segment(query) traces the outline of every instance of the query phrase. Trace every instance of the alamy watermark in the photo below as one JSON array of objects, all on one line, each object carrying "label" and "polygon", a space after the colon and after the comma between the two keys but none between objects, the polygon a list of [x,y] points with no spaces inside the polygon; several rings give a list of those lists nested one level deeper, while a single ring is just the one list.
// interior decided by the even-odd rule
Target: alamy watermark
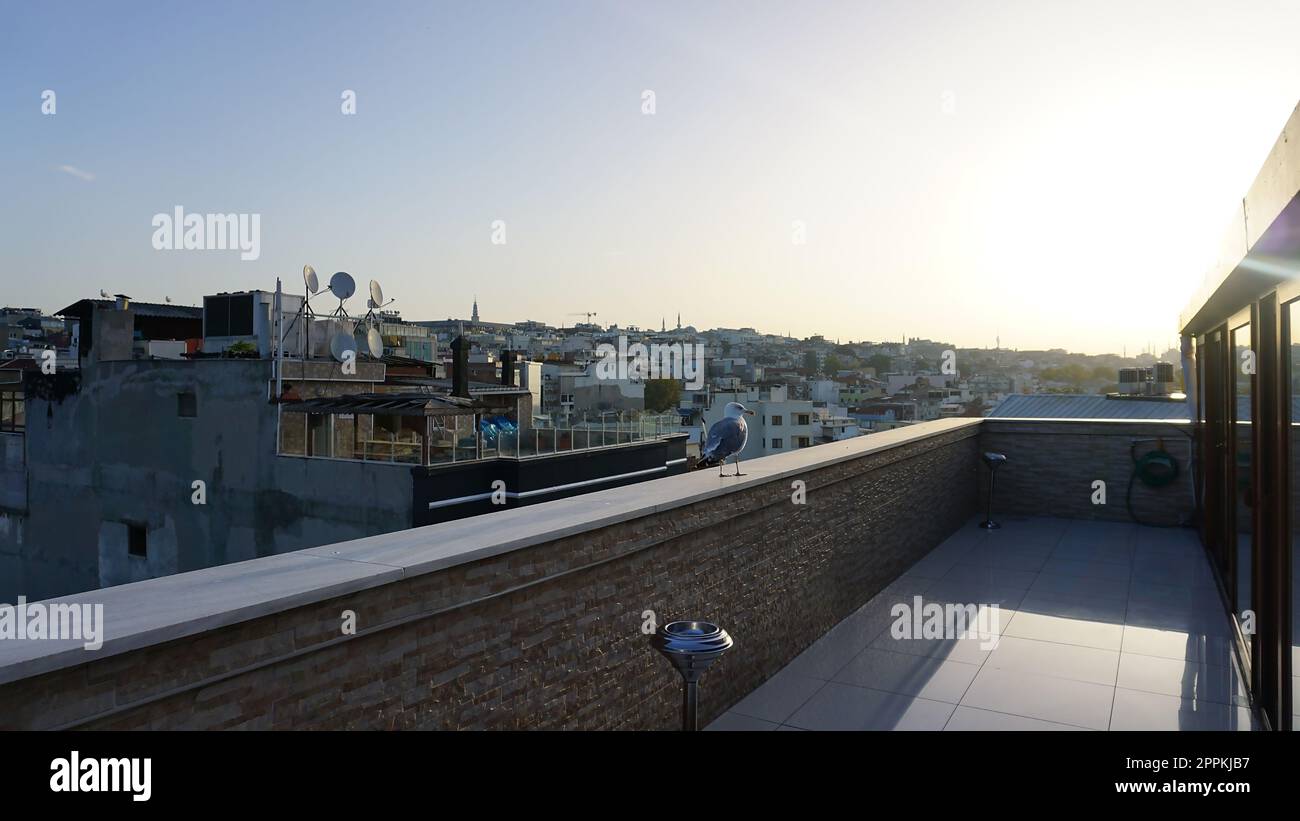
[{"label": "alamy watermark", "polygon": [[1001,618],[999,605],[985,604],[926,603],[920,595],[913,597],[913,603],[899,602],[891,607],[890,615],[895,619],[890,629],[890,636],[897,640],[924,639],[979,639],[981,649],[991,649],[996,647],[1000,634]]},{"label": "alamy watermark", "polygon": [[241,261],[251,261],[260,258],[260,214],[231,213],[227,214],[210,214],[186,213],[180,205],[174,207],[174,214],[160,213],[154,215],[151,223],[155,230],[152,237],[152,247],[157,250],[239,250]]},{"label": "alamy watermark", "polygon": [[102,647],[104,639],[103,604],[56,602],[46,603],[42,602],[28,603],[25,596],[19,596],[16,605],[0,604],[0,640],[81,640],[85,650],[97,650]]},{"label": "alamy watermark", "polygon": [[123,792],[131,794],[134,802],[148,801],[151,796],[151,758],[81,758],[78,750],[73,750],[67,758],[60,757],[52,760],[50,765],[51,775],[49,784],[51,792]]},{"label": "alamy watermark", "polygon": [[700,390],[704,385],[705,352],[704,345],[697,343],[650,344],[636,343],[629,344],[626,335],[619,335],[617,347],[609,343],[602,343],[596,347],[596,353],[600,358],[595,370],[596,377],[603,380],[672,379],[685,381],[685,387],[691,390]]}]

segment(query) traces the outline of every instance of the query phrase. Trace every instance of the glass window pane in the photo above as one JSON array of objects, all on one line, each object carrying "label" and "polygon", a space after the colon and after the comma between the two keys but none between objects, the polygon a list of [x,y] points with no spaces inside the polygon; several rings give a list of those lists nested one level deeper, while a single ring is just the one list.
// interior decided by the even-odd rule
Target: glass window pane
[{"label": "glass window pane", "polygon": [[1233,468],[1235,552],[1235,612],[1240,620],[1243,613],[1252,607],[1252,567],[1254,491],[1253,484],[1252,411],[1253,378],[1255,371],[1254,353],[1251,347],[1251,326],[1247,324],[1233,330],[1232,335],[1234,378],[1235,385],[1233,406],[1234,456]]}]

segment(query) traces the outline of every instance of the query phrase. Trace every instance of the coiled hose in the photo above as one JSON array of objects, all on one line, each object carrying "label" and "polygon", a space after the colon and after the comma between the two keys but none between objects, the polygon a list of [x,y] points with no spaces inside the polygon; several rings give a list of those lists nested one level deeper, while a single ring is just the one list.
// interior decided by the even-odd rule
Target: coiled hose
[{"label": "coiled hose", "polygon": [[1132,495],[1135,481],[1139,480],[1146,486],[1155,488],[1168,486],[1177,480],[1180,474],[1180,465],[1176,458],[1163,449],[1163,440],[1157,440],[1157,447],[1139,456],[1136,452],[1136,447],[1142,440],[1133,440],[1130,445],[1130,455],[1133,465],[1126,493],[1126,507],[1131,518],[1136,524],[1159,527],[1176,527],[1180,524],[1162,524],[1147,522],[1140,519],[1134,511]]}]

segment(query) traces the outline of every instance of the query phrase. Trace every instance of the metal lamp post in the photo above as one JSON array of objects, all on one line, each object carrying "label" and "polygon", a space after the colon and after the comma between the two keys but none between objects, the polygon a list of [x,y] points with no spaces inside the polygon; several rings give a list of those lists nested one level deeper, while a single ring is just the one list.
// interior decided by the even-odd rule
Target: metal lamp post
[{"label": "metal lamp post", "polygon": [[697,707],[698,703],[698,681],[709,666],[731,648],[734,642],[727,632],[714,624],[702,621],[676,621],[663,625],[651,638],[651,645],[668,659],[682,676],[684,684],[683,699],[683,731],[698,731]]},{"label": "metal lamp post", "polygon": [[988,466],[990,471],[989,486],[986,507],[986,519],[978,524],[980,528],[987,529],[998,529],[1001,525],[991,520],[991,508],[993,499],[996,468],[1008,460],[1004,453],[986,452],[981,455],[983,460]]}]

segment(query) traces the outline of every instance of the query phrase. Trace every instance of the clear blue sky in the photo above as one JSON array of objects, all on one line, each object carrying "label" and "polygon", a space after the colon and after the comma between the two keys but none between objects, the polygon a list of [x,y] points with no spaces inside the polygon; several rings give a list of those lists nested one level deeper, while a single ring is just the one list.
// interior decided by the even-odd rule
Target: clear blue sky
[{"label": "clear blue sky", "polygon": [[[920,2],[867,3],[298,3],[6,2],[0,44],[0,234],[4,250],[2,302],[54,309],[102,290],[196,304],[206,292],[273,286],[277,274],[297,290],[303,263],[380,280],[407,318],[465,316],[475,293],[486,319],[573,322],[570,312],[597,311],[599,321],[658,326],[661,316],[705,327],[726,325],[853,339],[924,335],[965,345],[1056,346],[1099,353],[1174,340],[1177,312],[1199,283],[1229,217],[1300,96],[1300,4],[1283,2]],[[178,205],[190,212],[257,212],[262,218],[261,257],[241,262],[237,253],[154,251],[151,218]],[[40,114],[42,90],[57,92],[57,115]],[[357,92],[357,115],[339,113],[344,89]],[[507,245],[491,244],[491,222],[506,221]],[[644,89],[656,94],[656,114],[641,112]],[[805,225],[807,244],[791,243],[794,221]],[[1113,312],[1120,298],[1148,309]]]}]

